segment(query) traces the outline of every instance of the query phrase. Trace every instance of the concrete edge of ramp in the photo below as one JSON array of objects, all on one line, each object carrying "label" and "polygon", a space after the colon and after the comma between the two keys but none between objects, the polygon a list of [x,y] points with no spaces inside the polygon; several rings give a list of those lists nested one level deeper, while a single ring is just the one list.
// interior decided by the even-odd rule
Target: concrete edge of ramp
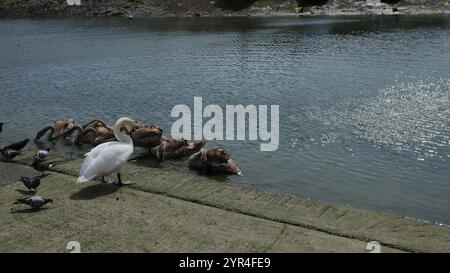
[{"label": "concrete edge of ramp", "polygon": [[[123,175],[138,183],[131,189],[164,195],[174,198],[248,215],[278,222],[297,226],[330,234],[363,241],[377,241],[382,245],[409,252],[450,252],[450,228],[435,226],[424,222],[389,213],[365,211],[313,200],[308,200],[285,194],[276,194],[261,190],[253,187],[215,181],[206,177],[199,176],[161,169],[141,166],[137,163],[129,163],[122,171]],[[47,160],[56,163],[56,172],[77,176],[82,160],[81,158],[65,158],[53,155]],[[34,151],[26,150],[14,160],[15,163],[30,165]]]},{"label": "concrete edge of ramp", "polygon": [[[4,183],[0,190],[0,252],[44,252],[48,253],[67,252],[67,243],[71,241],[79,242],[82,253],[130,253],[142,252],[151,253],[183,252],[210,253],[332,253],[365,253],[374,249],[368,250],[368,242],[339,236],[217,208],[166,196],[109,184],[94,183],[77,184],[73,182],[76,177],[58,172],[48,172],[40,186],[37,194],[53,198],[55,203],[47,205],[42,210],[30,210],[26,206],[12,204],[15,199],[35,194],[26,190],[20,182],[14,182],[19,174],[38,175],[31,167],[19,164],[0,162],[0,182]],[[397,253],[403,251],[383,246],[376,249],[384,253]]]}]

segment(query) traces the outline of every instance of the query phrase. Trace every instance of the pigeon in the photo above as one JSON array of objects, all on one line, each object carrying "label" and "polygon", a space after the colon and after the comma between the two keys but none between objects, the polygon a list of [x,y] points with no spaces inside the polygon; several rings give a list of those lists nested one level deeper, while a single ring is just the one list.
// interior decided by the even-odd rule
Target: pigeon
[{"label": "pigeon", "polygon": [[17,151],[12,149],[4,149],[0,151],[0,152],[4,158],[8,160],[12,159],[18,155],[19,154],[21,154]]},{"label": "pigeon", "polygon": [[28,143],[29,141],[28,137],[27,139],[25,139],[16,143],[14,143],[3,148],[5,149],[2,150],[6,150],[8,149],[18,151],[22,150]]},{"label": "pigeon", "polygon": [[2,122],[0,122],[0,134],[2,132],[4,123]]},{"label": "pigeon", "polygon": [[39,150],[34,157],[36,159],[41,160],[39,161],[44,161],[48,154],[49,154],[50,150],[50,148],[46,148],[46,149]]},{"label": "pigeon", "polygon": [[12,159],[17,156],[24,147],[28,144],[29,140],[30,139],[25,139],[23,140],[4,147],[3,149],[0,149],[0,152],[4,158],[8,160],[11,159]]},{"label": "pigeon", "polygon": [[23,183],[25,187],[27,187],[30,192],[32,189],[36,191],[40,184],[42,178],[43,178],[49,174],[41,174],[43,175],[32,177],[24,177],[22,176],[19,180]]},{"label": "pigeon", "polygon": [[24,204],[29,206],[34,209],[38,209],[42,207],[44,205],[50,202],[52,202],[54,201],[50,198],[45,198],[41,196],[30,196],[32,197],[27,197],[22,199],[18,199],[14,204]]},{"label": "pigeon", "polygon": [[40,160],[36,159],[35,159],[31,166],[36,170],[42,172],[43,172],[50,169],[54,167],[54,164],[52,163],[41,162]]}]

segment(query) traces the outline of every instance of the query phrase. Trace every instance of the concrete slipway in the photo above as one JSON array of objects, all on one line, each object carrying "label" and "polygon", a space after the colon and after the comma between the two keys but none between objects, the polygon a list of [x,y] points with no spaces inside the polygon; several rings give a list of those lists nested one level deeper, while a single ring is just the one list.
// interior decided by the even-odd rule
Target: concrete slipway
[{"label": "concrete slipway", "polygon": [[141,166],[137,163],[129,163],[122,171],[124,177],[134,181],[136,185],[121,188],[96,181],[81,185],[75,183],[82,158],[64,158],[53,155],[47,160],[56,162],[57,167],[43,180],[37,194],[54,198],[54,203],[39,211],[31,211],[20,205],[13,205],[14,200],[29,195],[25,187],[16,181],[22,175],[38,174],[29,166],[32,161],[33,151],[27,150],[10,162],[0,162],[0,252],[67,252],[66,246],[69,241],[79,241],[82,252],[369,252],[366,248],[368,241],[378,241],[381,245],[381,252],[450,252],[450,228],[440,227],[388,213],[369,212],[281,194],[275,194],[251,187],[215,181],[206,177]]}]

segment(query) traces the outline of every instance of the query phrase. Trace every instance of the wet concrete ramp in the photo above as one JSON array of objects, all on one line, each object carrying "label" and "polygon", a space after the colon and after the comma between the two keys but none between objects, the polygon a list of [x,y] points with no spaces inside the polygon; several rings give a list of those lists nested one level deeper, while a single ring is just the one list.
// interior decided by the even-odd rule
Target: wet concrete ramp
[{"label": "wet concrete ramp", "polygon": [[[155,168],[144,167],[134,163],[127,164],[123,171],[123,176],[136,182],[134,186],[119,188],[112,185],[103,185],[96,181],[80,185],[75,183],[82,158],[70,159],[52,156],[48,159],[57,163],[56,170],[44,179],[38,191],[39,195],[52,197],[56,201],[45,209],[31,212],[22,206],[12,205],[14,200],[23,197],[25,188],[18,182],[0,187],[0,215],[2,219],[0,237],[0,251],[64,252],[67,241],[79,241],[84,252],[176,252],[180,251],[209,252],[368,252],[366,248],[368,241],[379,241],[382,252],[450,252],[450,229],[436,226],[388,213],[369,212],[281,194],[274,194],[251,187],[219,182],[203,177]],[[32,160],[33,151],[26,151],[12,163],[0,162],[0,174],[13,164],[18,175],[26,170],[28,162]],[[24,227],[34,231],[29,234],[23,234]]]}]

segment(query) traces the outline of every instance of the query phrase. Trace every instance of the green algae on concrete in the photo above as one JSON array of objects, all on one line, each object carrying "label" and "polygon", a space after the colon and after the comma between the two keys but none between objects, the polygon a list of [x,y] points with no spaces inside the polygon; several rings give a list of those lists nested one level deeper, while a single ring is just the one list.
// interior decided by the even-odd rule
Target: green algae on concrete
[{"label": "green algae on concrete", "polygon": [[[23,185],[9,181],[0,181],[6,185],[0,188],[0,215],[2,219],[0,237],[0,251],[65,251],[65,243],[72,240],[80,242],[84,251],[118,251],[122,252],[133,251],[174,252],[178,251],[295,252],[367,252],[366,246],[369,241],[379,241],[383,251],[450,252],[450,229],[433,225],[392,214],[363,211],[300,198],[288,195],[270,193],[251,187],[246,187],[230,183],[221,183],[205,177],[154,168],[145,167],[130,162],[123,170],[123,176],[138,183],[132,187],[118,188],[113,185],[103,185],[96,181],[81,185],[75,184],[82,158],[68,159],[52,155],[49,160],[57,163],[56,170],[44,179],[38,193],[54,198],[55,202],[42,211],[26,213],[11,205],[14,199],[23,197]],[[32,160],[33,151],[25,151],[15,159],[16,165],[25,168]],[[30,225],[37,234],[22,235],[22,229]],[[0,173],[12,164],[0,163]]]}]

